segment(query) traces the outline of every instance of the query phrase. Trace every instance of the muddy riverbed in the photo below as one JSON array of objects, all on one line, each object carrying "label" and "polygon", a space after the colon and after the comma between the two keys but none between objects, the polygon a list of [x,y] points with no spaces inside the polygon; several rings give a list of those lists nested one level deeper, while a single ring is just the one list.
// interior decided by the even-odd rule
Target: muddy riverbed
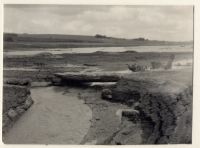
[{"label": "muddy riverbed", "polygon": [[99,88],[102,84],[95,83],[87,87],[57,86],[33,87],[31,90],[31,95],[34,101],[34,103],[30,109],[24,114],[20,118],[9,131],[5,134],[4,139],[4,143],[15,144],[84,144],[88,145],[93,144],[103,144],[117,131],[118,131],[121,124],[121,119],[117,112],[122,109],[127,109],[129,107],[120,103],[116,103],[107,101],[101,99],[101,89]]},{"label": "muddy riverbed", "polygon": [[88,106],[84,104],[84,101],[79,99],[79,93],[84,90],[77,89],[64,87],[58,87],[52,86],[50,87],[39,87],[31,89],[31,95],[35,103],[15,124],[9,131],[5,136],[4,140],[6,143],[29,144],[33,143],[36,144],[77,144],[81,142],[83,138],[86,134],[90,127],[92,116],[92,111]]}]

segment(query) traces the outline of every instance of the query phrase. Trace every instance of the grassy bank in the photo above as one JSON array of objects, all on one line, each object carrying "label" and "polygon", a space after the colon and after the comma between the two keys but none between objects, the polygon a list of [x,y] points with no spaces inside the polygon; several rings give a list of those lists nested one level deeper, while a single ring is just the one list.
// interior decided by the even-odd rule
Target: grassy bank
[{"label": "grassy bank", "polygon": [[185,45],[192,44],[192,42],[174,42],[164,41],[150,40],[142,38],[130,39],[126,39],[110,37],[105,36],[101,35],[90,36],[76,35],[67,35],[47,34],[18,34],[4,33],[4,48],[11,50],[15,50],[17,48],[26,48],[26,50],[32,48],[67,48],[88,47],[113,47],[140,46],[152,46],[169,45],[167,46],[174,45]]}]

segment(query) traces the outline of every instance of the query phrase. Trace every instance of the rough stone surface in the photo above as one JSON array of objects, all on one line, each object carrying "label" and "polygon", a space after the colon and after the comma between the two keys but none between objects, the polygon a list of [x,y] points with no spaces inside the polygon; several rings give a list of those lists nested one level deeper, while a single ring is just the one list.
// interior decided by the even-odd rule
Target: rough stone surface
[{"label": "rough stone surface", "polygon": [[31,97],[29,96],[28,96],[23,105],[22,108],[26,110],[33,104],[33,101]]},{"label": "rough stone surface", "polygon": [[20,79],[22,80],[14,79],[9,79],[5,81],[6,84],[15,85],[26,86],[30,86],[31,84],[31,80],[27,79]]},{"label": "rough stone surface", "polygon": [[112,89],[112,101],[122,102],[140,111],[141,122],[145,122],[149,124],[149,128],[143,128],[143,136],[145,133],[149,133],[141,142],[140,144],[144,143],[153,144],[167,144],[171,143],[175,144],[186,143],[191,143],[192,133],[192,89],[191,85],[180,85],[173,83],[166,83],[159,84],[154,81],[148,80],[131,80],[126,79],[119,81],[116,87]]},{"label": "rough stone surface", "polygon": [[[9,129],[20,116],[21,115],[33,104],[33,101],[30,95],[29,84],[25,81],[18,83],[17,83],[18,81],[17,80],[12,82],[13,81],[9,80],[9,85],[8,83],[4,83],[3,90],[3,130],[3,134],[9,130]],[[13,85],[10,85],[11,84]]]},{"label": "rough stone surface", "polygon": [[11,120],[15,120],[16,119],[18,115],[16,111],[13,109],[9,109],[7,114],[8,116]]},{"label": "rough stone surface", "polygon": [[16,112],[20,115],[24,113],[25,111],[26,110],[21,107],[17,107],[16,110]]},{"label": "rough stone surface", "polygon": [[7,85],[7,84],[3,86],[3,112],[5,112],[9,110],[11,108],[15,108],[21,104],[23,104],[23,103],[30,94],[29,88],[25,86],[13,85]]},{"label": "rough stone surface", "polygon": [[102,92],[102,98],[105,99],[112,99],[112,91],[109,89],[103,89]]}]

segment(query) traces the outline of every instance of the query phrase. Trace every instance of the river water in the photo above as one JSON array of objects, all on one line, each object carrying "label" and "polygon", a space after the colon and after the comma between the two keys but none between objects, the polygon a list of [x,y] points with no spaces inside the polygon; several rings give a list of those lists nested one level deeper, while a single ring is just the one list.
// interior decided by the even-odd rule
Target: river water
[{"label": "river water", "polygon": [[76,88],[59,87],[55,86],[49,87],[39,87],[31,89],[31,95],[34,101],[34,103],[30,109],[23,115],[19,119],[9,131],[5,136],[4,143],[23,144],[79,144],[83,138],[87,133],[90,126],[90,121],[92,118],[92,112],[88,106],[84,104],[83,100],[80,100],[78,96],[83,90]]},{"label": "river water", "polygon": [[91,53],[99,51],[106,52],[123,52],[127,51],[146,52],[193,52],[193,48],[191,45],[181,46],[175,45],[177,46],[140,46],[122,47],[99,47],[81,48],[53,48],[47,49],[49,48],[41,49],[34,49],[30,50],[22,51],[16,49],[15,51],[5,51],[4,54],[5,56],[24,55],[33,55],[41,53],[46,52],[53,54],[57,54],[72,53]]}]

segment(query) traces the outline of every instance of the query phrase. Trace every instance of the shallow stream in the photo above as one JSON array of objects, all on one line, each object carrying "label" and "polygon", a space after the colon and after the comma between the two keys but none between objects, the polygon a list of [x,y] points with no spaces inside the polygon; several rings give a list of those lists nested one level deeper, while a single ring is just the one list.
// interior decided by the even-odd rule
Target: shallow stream
[{"label": "shallow stream", "polygon": [[21,144],[79,144],[87,133],[90,126],[90,121],[92,118],[92,112],[88,106],[84,102],[84,101],[79,99],[79,95],[83,90],[76,88],[70,88],[64,87],[52,86],[50,87],[37,87],[31,89],[31,95],[34,101],[34,103],[30,109],[18,120],[5,136],[4,140],[6,143]]}]

